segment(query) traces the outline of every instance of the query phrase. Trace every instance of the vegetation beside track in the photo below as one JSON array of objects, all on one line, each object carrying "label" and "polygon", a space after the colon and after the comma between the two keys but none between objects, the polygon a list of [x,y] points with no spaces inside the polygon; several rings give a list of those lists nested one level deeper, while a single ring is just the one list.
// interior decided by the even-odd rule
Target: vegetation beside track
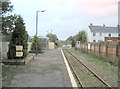
[{"label": "vegetation beside track", "polygon": [[89,67],[93,70],[101,77],[107,82],[110,83],[108,84],[114,87],[117,87],[118,85],[118,67],[115,66],[108,63],[109,62],[104,61],[104,59],[98,58],[94,56],[89,54],[83,53],[79,50],[77,50],[73,48],[72,49],[68,49],[72,54],[82,61]]}]

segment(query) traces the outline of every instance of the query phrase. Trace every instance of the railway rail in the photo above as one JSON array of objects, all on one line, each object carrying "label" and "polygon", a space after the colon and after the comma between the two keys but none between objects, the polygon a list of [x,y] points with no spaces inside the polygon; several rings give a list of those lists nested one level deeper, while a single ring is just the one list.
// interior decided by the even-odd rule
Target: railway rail
[{"label": "railway rail", "polygon": [[[83,87],[104,87],[108,89],[112,89],[112,87],[98,75],[92,70],[91,69],[86,66],[88,65],[86,65],[82,62],[69,51],[66,49],[63,50],[63,51],[68,62],[70,67],[71,68],[73,73],[76,78],[77,82],[80,88],[81,87],[83,89],[85,88]],[[82,81],[85,80],[83,81],[87,80],[86,83]],[[93,85],[91,84],[93,81],[94,84]],[[85,77],[83,79],[80,77]],[[85,76],[82,76],[83,75]]]}]

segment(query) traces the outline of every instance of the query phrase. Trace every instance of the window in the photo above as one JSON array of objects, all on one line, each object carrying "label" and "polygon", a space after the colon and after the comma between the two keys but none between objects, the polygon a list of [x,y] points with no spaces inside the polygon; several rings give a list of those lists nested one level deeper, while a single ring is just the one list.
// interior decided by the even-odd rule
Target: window
[{"label": "window", "polygon": [[100,36],[102,36],[102,33],[100,33]]},{"label": "window", "polygon": [[95,34],[97,33],[93,33],[93,36],[97,35]]},{"label": "window", "polygon": [[93,42],[96,42],[96,40],[93,40]]},{"label": "window", "polygon": [[111,37],[111,34],[108,34],[109,37]]},{"label": "window", "polygon": [[104,42],[102,40],[98,40],[98,42]]},{"label": "window", "polygon": [[118,37],[120,37],[120,34],[118,34]]}]

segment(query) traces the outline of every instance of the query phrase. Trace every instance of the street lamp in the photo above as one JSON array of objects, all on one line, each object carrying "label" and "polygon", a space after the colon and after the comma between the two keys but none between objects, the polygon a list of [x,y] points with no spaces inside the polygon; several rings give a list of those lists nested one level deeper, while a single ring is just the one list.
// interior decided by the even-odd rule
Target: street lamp
[{"label": "street lamp", "polygon": [[[40,12],[44,12],[48,10],[42,10],[40,11],[36,11],[36,35],[37,37],[38,29],[38,13]],[[36,56],[37,54],[37,40],[36,42]]]}]

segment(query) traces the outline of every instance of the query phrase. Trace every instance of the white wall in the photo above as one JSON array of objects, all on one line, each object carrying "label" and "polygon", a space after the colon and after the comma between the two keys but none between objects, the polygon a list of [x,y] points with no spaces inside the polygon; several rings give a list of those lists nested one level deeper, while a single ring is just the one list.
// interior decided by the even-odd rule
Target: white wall
[{"label": "white wall", "polygon": [[0,42],[0,48],[1,56],[4,60],[4,57],[6,59],[7,58],[7,54],[9,47],[8,49],[9,42]]},{"label": "white wall", "polygon": [[95,37],[94,35],[93,37],[93,33],[91,33],[91,38],[90,42],[93,42],[93,40],[96,40],[97,43],[100,39],[100,41],[105,41],[105,37],[109,37],[108,34],[111,34],[111,37],[118,37],[118,33],[102,33],[101,37],[100,34],[101,33],[96,33]]},{"label": "white wall", "polygon": [[28,42],[28,52],[32,50],[31,49],[32,42]]},{"label": "white wall", "polygon": [[91,39],[92,35],[92,34],[89,28],[86,30],[87,36],[87,42],[92,42],[92,37]]}]

